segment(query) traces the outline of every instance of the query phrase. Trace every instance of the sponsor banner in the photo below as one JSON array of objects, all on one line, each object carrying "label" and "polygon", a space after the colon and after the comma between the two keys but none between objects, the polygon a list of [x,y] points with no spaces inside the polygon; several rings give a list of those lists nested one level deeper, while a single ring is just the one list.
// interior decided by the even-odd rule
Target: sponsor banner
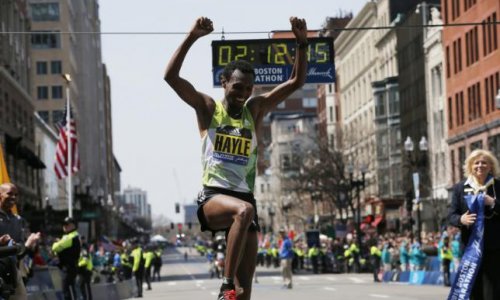
[{"label": "sponsor banner", "polygon": [[[255,85],[278,85],[288,80],[293,68],[291,65],[254,65],[255,77]],[[308,65],[307,72],[306,83],[331,83],[335,82],[335,69],[333,64],[318,64],[310,63]],[[215,67],[213,73],[213,80],[214,86],[221,86],[220,77],[224,68],[220,67]]]}]

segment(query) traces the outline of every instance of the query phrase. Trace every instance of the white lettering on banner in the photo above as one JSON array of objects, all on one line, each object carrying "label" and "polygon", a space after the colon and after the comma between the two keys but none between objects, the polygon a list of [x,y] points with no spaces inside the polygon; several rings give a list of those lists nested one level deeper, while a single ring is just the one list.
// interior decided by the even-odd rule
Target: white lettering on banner
[{"label": "white lettering on banner", "polygon": [[307,74],[307,76],[318,76],[327,77],[331,79],[333,79],[332,69],[330,68],[327,70],[322,72],[318,71],[317,70],[317,69],[313,67],[314,68],[310,68]]},{"label": "white lettering on banner", "polygon": [[280,82],[284,81],[284,76],[282,75],[256,75],[255,79],[255,83],[268,82]]},{"label": "white lettering on banner", "polygon": [[255,68],[254,70],[256,75],[262,75],[279,74],[283,74],[283,69],[281,68]]},{"label": "white lettering on banner", "polygon": [[454,291],[451,297],[451,299],[456,300],[454,299],[461,300],[465,300],[466,292],[467,292],[467,288],[470,283],[471,282],[478,264],[467,261],[465,261],[462,267],[461,272],[460,274],[457,274],[457,276],[460,276],[459,279],[457,286],[458,288],[459,289]]}]

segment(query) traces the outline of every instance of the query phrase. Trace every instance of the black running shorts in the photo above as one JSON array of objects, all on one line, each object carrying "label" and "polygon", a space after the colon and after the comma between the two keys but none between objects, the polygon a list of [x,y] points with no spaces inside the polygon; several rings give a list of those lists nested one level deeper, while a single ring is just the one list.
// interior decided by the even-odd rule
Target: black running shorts
[{"label": "black running shorts", "polygon": [[243,201],[250,203],[253,207],[255,212],[253,221],[248,230],[255,231],[260,231],[260,227],[258,221],[256,202],[253,193],[247,193],[237,192],[221,188],[211,187],[205,187],[198,193],[197,203],[198,205],[197,214],[201,227],[201,231],[211,231],[214,235],[218,231],[223,231],[228,232],[229,228],[217,230],[210,229],[208,225],[202,208],[204,204],[208,201],[214,196],[220,194],[226,195],[237,198]]}]

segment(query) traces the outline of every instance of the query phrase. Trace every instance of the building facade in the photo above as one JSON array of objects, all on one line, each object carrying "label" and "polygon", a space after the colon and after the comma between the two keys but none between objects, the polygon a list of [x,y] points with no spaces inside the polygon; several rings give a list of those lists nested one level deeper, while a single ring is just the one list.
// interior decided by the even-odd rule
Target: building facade
[{"label": "building facade", "polygon": [[[88,190],[87,200],[93,203],[107,202],[109,198],[114,204],[114,163],[112,143],[110,79],[102,62],[100,34],[90,34],[100,32],[99,6],[97,0],[80,1],[58,0],[48,2],[41,0],[30,0],[30,9],[32,21],[32,31],[36,31],[31,39],[33,61],[34,67],[32,71],[34,82],[31,92],[36,109],[41,117],[54,127],[64,116],[65,98],[70,97],[75,117],[79,142],[80,170],[76,175],[75,188],[81,190]],[[69,94],[66,93],[66,87],[61,74],[70,74],[72,78],[69,88]]]},{"label": "building facade", "polygon": [[500,111],[495,105],[495,98],[500,87],[500,73],[499,26],[490,22],[497,22],[500,18],[500,3],[496,0],[459,1],[453,0],[442,0],[442,11],[444,22],[449,24],[464,23],[477,23],[477,25],[471,25],[456,27],[444,27],[443,32],[443,47],[445,52],[446,92],[446,98],[445,103],[448,132],[449,157],[451,166],[451,179],[450,186],[463,178],[462,166],[467,155],[473,150],[479,148],[491,150],[496,156],[500,158]]},{"label": "building facade", "polygon": [[15,32],[28,32],[30,28],[27,1],[0,1],[0,26],[5,33],[0,35],[0,144],[4,149],[6,163],[11,181],[18,186],[20,197],[18,201],[18,208],[22,214],[24,210],[33,210],[42,206],[40,172],[46,165],[40,160],[35,141],[35,131],[34,108],[30,94],[31,82],[31,75],[30,37],[26,34],[15,34]]}]

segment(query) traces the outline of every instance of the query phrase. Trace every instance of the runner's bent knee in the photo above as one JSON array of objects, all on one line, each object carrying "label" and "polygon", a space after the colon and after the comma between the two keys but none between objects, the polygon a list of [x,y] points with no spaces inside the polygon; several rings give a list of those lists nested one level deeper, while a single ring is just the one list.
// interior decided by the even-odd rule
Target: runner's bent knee
[{"label": "runner's bent knee", "polygon": [[248,203],[244,202],[240,204],[239,203],[235,217],[235,219],[238,219],[245,224],[246,224],[250,225],[254,217],[255,211],[252,205]]}]

